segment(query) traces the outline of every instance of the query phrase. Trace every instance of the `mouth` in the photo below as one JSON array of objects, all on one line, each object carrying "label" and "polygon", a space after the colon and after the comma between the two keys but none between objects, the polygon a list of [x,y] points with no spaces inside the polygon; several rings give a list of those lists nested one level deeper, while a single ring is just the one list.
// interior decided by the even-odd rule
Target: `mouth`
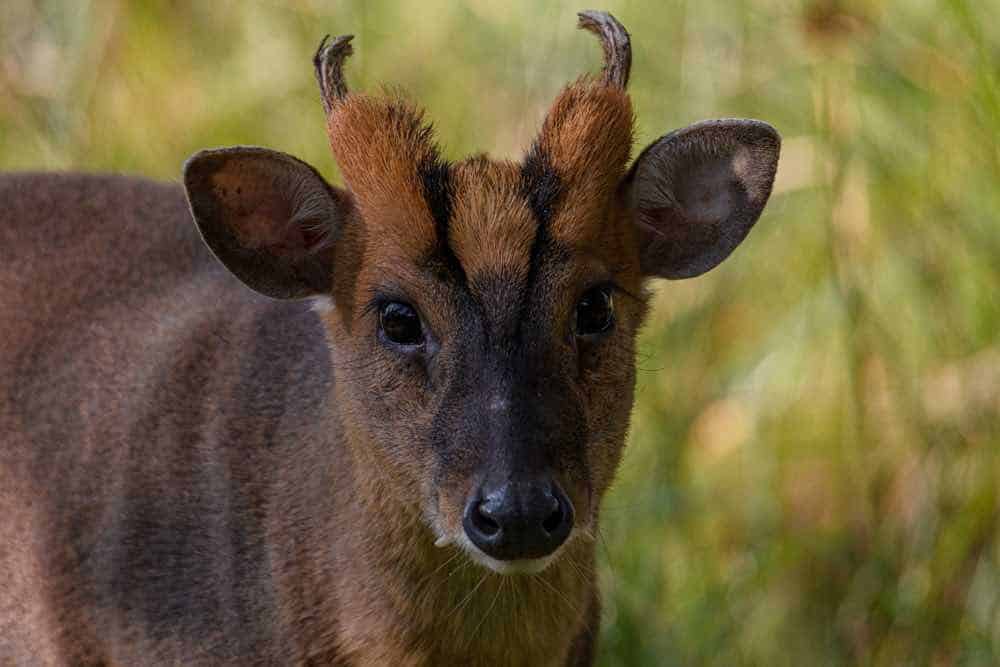
[{"label": "mouth", "polygon": [[543,557],[503,560],[492,557],[482,551],[462,532],[455,536],[440,536],[435,542],[435,546],[442,547],[453,545],[459,548],[475,563],[493,572],[503,575],[531,575],[540,573],[550,566],[559,556],[565,544],[561,545],[556,551]]}]

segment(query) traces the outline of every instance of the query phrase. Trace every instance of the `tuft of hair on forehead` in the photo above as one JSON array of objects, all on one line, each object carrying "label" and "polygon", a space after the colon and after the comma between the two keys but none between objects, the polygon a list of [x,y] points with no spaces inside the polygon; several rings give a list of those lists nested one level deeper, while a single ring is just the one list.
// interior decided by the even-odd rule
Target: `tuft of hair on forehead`
[{"label": "tuft of hair on forehead", "polygon": [[[594,238],[599,231],[594,225],[599,225],[625,172],[632,148],[634,119],[630,99],[624,88],[610,85],[599,79],[584,77],[562,91],[548,112],[539,135],[525,159],[525,171],[531,173],[551,172],[548,179],[558,181],[558,193],[547,195],[554,200],[548,203],[551,216],[549,223],[552,236],[571,243],[581,243]],[[552,183],[538,183],[531,187],[552,189]]]},{"label": "tuft of hair on forehead", "polygon": [[383,227],[377,231],[405,228],[406,235],[393,235],[411,246],[414,254],[430,252],[436,242],[438,220],[450,216],[448,165],[442,160],[429,123],[425,122],[422,111],[398,95],[379,97],[353,93],[345,96],[328,114],[327,127],[331,147],[346,184],[356,199],[360,211],[368,226]]}]

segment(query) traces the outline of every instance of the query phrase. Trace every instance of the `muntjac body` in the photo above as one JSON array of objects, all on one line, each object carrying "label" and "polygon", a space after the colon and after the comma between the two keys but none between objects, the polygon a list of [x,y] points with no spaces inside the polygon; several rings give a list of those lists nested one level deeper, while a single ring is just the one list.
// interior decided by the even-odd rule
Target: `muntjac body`
[{"label": "muntjac body", "polygon": [[633,120],[626,87],[631,59],[628,33],[607,13],[585,12],[580,25],[601,37],[605,70],[563,90],[520,164],[476,157],[451,164],[441,158],[420,112],[406,101],[349,92],[342,70],[352,39],[323,40],[314,63],[333,151],[344,175],[345,188],[330,185],[312,168],[289,155],[243,146],[197,153],[184,167],[184,187],[119,176],[30,174],[0,176],[0,606],[0,663],[55,665],[591,665],[601,613],[593,563],[599,506],[619,464],[633,401],[635,336],[646,310],[648,279],[696,276],[724,260],[749,232],[770,195],[780,144],[776,131],[757,120],[708,121],[663,136],[629,165]]}]

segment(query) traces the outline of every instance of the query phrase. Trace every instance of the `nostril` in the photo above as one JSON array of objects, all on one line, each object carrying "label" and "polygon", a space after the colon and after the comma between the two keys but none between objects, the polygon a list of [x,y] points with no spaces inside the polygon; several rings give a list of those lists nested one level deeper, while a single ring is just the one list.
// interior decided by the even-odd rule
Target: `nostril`
[{"label": "nostril", "polygon": [[553,512],[543,521],[542,526],[547,533],[553,533],[561,526],[564,516],[561,504],[558,504]]},{"label": "nostril", "polygon": [[553,483],[551,490],[552,496],[552,509],[542,522],[541,526],[554,549],[564,542],[572,531],[575,514],[573,504],[557,483]]},{"label": "nostril", "polygon": [[500,532],[501,528],[500,524],[489,516],[487,514],[481,503],[472,514],[471,519],[476,529],[485,536],[491,537]]},{"label": "nostril", "polygon": [[564,515],[563,513],[562,504],[557,500],[555,504],[555,509],[542,522],[542,528],[544,528],[546,533],[553,533],[559,529],[562,524]]}]

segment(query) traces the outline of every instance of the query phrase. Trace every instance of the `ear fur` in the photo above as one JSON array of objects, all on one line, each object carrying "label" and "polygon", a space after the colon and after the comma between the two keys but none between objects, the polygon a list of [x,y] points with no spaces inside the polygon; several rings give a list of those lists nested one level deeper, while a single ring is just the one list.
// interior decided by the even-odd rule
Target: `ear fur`
[{"label": "ear fur", "polygon": [[216,256],[236,277],[253,290],[276,299],[304,298],[329,293],[332,282],[332,247],[340,225],[351,209],[348,195],[329,185],[314,168],[290,155],[258,147],[234,147],[199,152],[186,161],[183,171],[184,183],[193,217],[205,242]]},{"label": "ear fur", "polygon": [[726,119],[701,122],[670,133],[648,146],[636,161],[624,183],[626,204],[638,229],[641,267],[644,275],[678,279],[700,275],[722,262],[745,238],[762,212],[771,192],[780,150],[780,137],[774,128],[760,120]]}]

